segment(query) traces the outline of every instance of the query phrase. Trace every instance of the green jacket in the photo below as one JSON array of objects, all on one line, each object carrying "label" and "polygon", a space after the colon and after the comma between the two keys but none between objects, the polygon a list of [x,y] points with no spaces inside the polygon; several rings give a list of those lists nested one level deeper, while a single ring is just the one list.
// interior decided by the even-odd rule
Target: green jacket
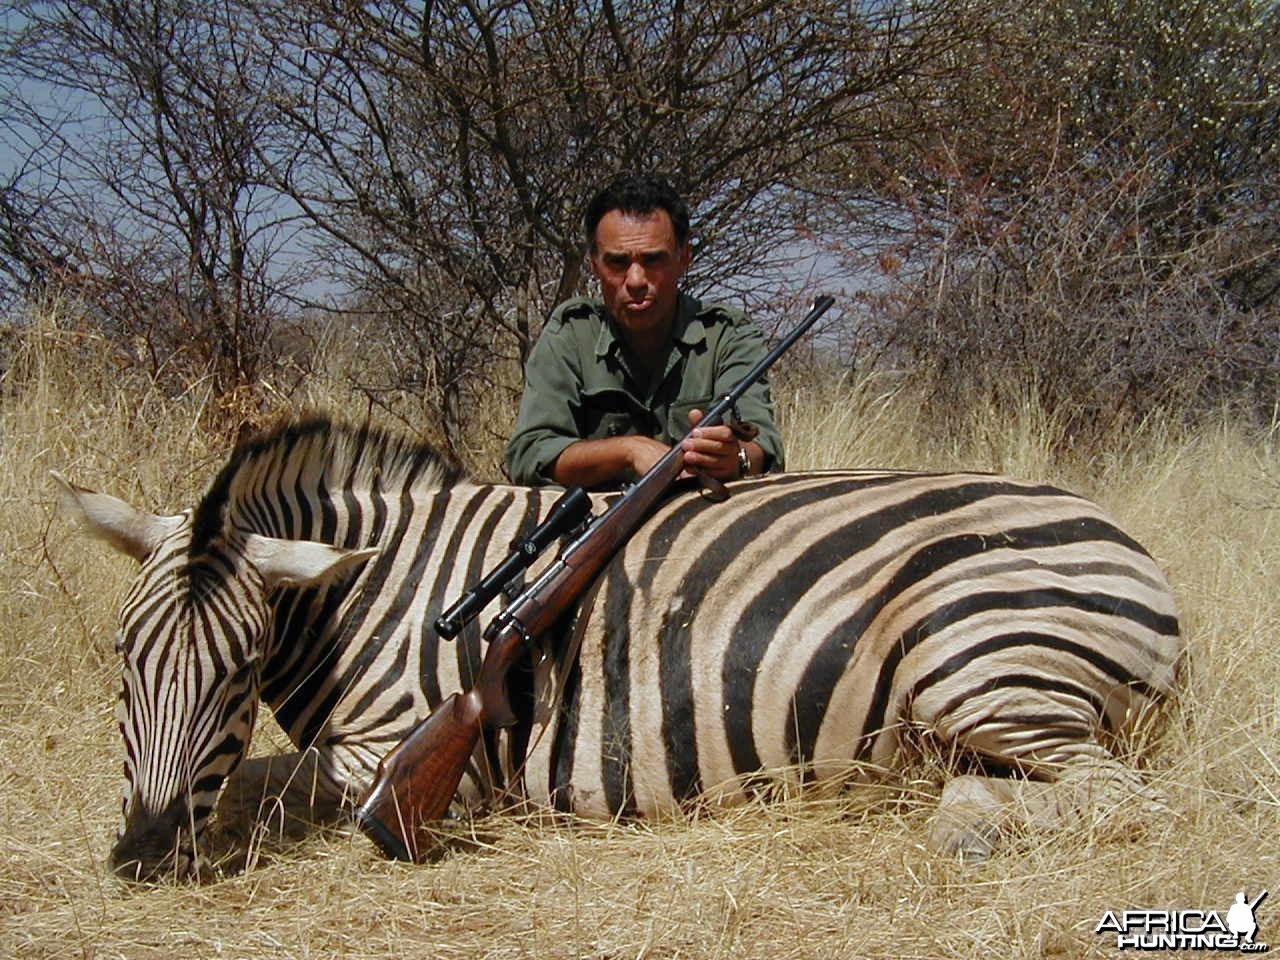
[{"label": "green jacket", "polygon": [[[694,408],[705,410],[730,389],[767,353],[762,333],[741,312],[681,294],[673,327],[673,346],[662,374],[648,385],[635,378],[626,352],[600,299],[577,298],[564,302],[553,313],[529,357],[526,369],[526,382],[515,431],[506,448],[507,468],[513,482],[532,485],[549,483],[552,466],[562,451],[576,440],[642,433],[672,445],[689,431],[688,414]],[[765,470],[780,470],[783,466],[783,450],[766,379],[762,378],[737,402],[741,419],[760,428],[757,441],[766,453]]]}]

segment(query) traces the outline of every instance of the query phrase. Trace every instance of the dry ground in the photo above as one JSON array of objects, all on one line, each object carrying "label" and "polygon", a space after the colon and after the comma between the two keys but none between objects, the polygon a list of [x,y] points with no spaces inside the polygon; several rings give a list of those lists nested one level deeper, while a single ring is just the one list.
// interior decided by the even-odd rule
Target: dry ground
[{"label": "dry ground", "polygon": [[[1276,891],[1259,909],[1260,938],[1280,944],[1280,589],[1280,458],[1275,435],[1248,435],[1225,418],[1191,431],[1148,422],[1086,456],[1056,456],[1050,448],[1051,423],[1031,406],[1007,421],[976,408],[972,429],[944,444],[927,438],[906,392],[878,391],[875,382],[779,390],[795,468],[853,465],[996,469],[1060,483],[1099,499],[1159,558],[1175,586],[1190,647],[1182,696],[1144,746],[1149,773],[1167,794],[1176,817],[1132,836],[1085,832],[1020,838],[980,867],[964,867],[923,847],[937,772],[922,767],[891,802],[869,803],[857,796],[792,800],[678,823],[597,826],[494,818],[476,845],[423,868],[383,862],[362,837],[336,830],[296,844],[256,843],[245,871],[228,860],[221,879],[202,885],[125,886],[103,868],[114,825],[120,763],[113,728],[113,619],[131,570],[102,545],[81,541],[56,512],[48,468],[159,510],[191,505],[227,448],[199,425],[210,413],[200,384],[175,399],[132,379],[95,344],[43,321],[6,373],[0,413],[0,957],[383,957],[500,958],[1099,957],[1117,954],[1094,929],[1104,911],[1136,907],[1226,909],[1238,889]],[[343,402],[319,385],[290,402]],[[265,750],[277,732],[265,728],[256,749]]]}]

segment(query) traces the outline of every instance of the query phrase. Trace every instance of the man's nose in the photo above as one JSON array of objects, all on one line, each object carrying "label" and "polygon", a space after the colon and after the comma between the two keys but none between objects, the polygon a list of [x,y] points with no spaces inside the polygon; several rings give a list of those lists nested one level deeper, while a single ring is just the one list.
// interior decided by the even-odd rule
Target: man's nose
[{"label": "man's nose", "polygon": [[626,283],[629,288],[638,289],[642,289],[647,288],[648,284],[647,276],[642,264],[638,262],[633,262],[627,267],[626,279]]}]

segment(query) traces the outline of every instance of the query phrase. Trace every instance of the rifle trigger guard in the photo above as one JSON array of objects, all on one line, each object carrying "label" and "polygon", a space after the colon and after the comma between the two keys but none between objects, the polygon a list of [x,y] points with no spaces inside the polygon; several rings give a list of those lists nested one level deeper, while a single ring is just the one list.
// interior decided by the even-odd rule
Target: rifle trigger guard
[{"label": "rifle trigger guard", "polygon": [[533,636],[529,634],[522,622],[512,616],[511,622],[519,634],[524,646],[532,659],[532,665],[536,667],[546,660],[549,655],[545,645],[539,644]]}]

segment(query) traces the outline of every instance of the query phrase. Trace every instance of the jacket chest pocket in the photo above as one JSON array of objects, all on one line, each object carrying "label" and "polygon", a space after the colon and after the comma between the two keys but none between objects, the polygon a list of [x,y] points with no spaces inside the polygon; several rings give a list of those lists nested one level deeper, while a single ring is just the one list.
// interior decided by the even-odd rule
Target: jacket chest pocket
[{"label": "jacket chest pocket", "polygon": [[616,390],[584,393],[578,418],[579,435],[585,439],[594,439],[647,433],[651,427],[652,415],[623,392]]}]

